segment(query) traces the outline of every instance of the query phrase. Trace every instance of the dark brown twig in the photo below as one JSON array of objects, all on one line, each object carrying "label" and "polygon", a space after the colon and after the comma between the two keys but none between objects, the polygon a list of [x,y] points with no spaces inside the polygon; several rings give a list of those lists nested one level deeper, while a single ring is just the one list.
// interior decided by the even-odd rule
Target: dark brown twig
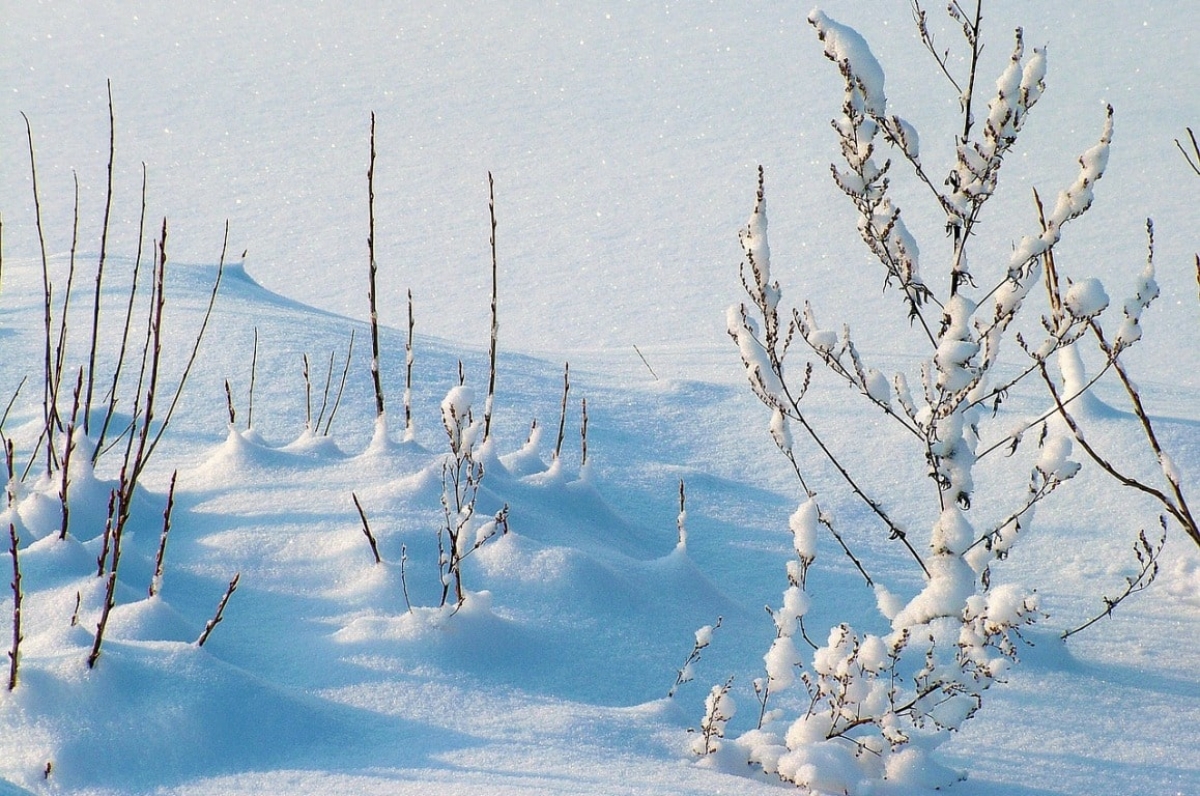
[{"label": "dark brown twig", "polygon": [[560,418],[553,458],[557,461],[560,456],[565,430],[565,421],[567,412],[568,398],[570,390],[569,367],[569,362],[564,362],[563,389],[561,403]]},{"label": "dark brown twig", "polygon": [[487,396],[485,401],[484,422],[484,440],[490,439],[497,369],[498,316],[497,311],[498,285],[497,281],[496,222],[493,178],[490,170],[488,176],[490,228],[491,264],[491,292],[490,315],[489,376]]},{"label": "dark brown twig", "polygon": [[371,529],[365,512],[360,502],[355,493],[352,493],[352,499],[361,520],[362,530],[368,541],[376,564],[382,564],[382,559],[379,552],[377,541]]},{"label": "dark brown twig", "polygon": [[220,601],[214,616],[207,622],[203,631],[196,642],[197,647],[201,647],[205,644],[214,628],[223,620],[223,614],[229,600],[232,595],[237,588],[240,580],[240,571],[231,580],[226,591]]},{"label": "dark brown twig", "polygon": [[369,227],[367,240],[369,260],[368,297],[369,302],[372,350],[372,357],[370,365],[374,389],[377,419],[384,415],[384,399],[380,371],[380,354],[376,286],[375,231],[374,200],[375,129],[375,115],[372,111],[370,133],[370,157],[367,175],[368,181],[368,205]]},{"label": "dark brown twig", "polygon": [[148,596],[153,597],[161,591],[165,565],[165,555],[169,533],[171,528],[171,519],[178,471],[174,470],[172,474],[165,508],[163,516],[163,524],[155,560],[155,570],[148,591]]},{"label": "dark brown twig", "polygon": [[93,303],[93,312],[87,371],[87,388],[84,403],[84,433],[88,433],[90,429],[90,413],[93,397],[96,352],[99,333],[99,323],[101,308],[101,295],[103,276],[106,258],[108,235],[113,193],[113,177],[115,153],[115,121],[111,82],[109,79],[107,86],[110,129],[110,140],[105,207],[102,229]]}]

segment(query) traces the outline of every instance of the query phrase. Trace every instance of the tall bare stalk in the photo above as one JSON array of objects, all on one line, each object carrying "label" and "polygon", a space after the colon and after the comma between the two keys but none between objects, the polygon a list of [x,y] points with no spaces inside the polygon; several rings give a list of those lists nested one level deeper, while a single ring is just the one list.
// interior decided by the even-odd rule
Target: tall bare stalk
[{"label": "tall bare stalk", "polygon": [[498,292],[497,273],[496,231],[497,225],[495,213],[494,184],[490,170],[488,174],[489,198],[491,265],[491,291],[490,314],[491,319],[489,357],[489,380],[484,415],[484,440],[490,439],[497,367],[496,363],[498,334],[497,298]]},{"label": "tall bare stalk", "polygon": [[9,522],[10,551],[12,563],[13,577],[11,584],[14,602],[13,615],[13,637],[11,650],[8,654],[10,659],[10,668],[8,686],[10,692],[17,686],[20,655],[20,646],[23,639],[21,622],[22,600],[22,579],[20,567],[18,549],[19,541],[14,522]]},{"label": "tall bare stalk", "polygon": [[106,256],[109,225],[113,193],[113,177],[115,150],[115,122],[111,83],[110,79],[107,83],[110,130],[110,139],[105,208],[103,220],[94,296],[91,334],[88,359],[86,396],[84,402],[84,433],[88,433],[90,429],[90,411],[93,398],[95,362],[99,328],[102,283]]},{"label": "tall bare stalk", "polygon": [[44,300],[43,307],[44,337],[43,421],[45,425],[44,432],[46,444],[47,474],[52,472],[55,459],[55,452],[53,428],[56,399],[52,392],[53,365],[51,347],[51,331],[52,327],[51,302],[52,291],[49,275],[48,255],[45,241],[37,179],[36,161],[31,126],[27,115],[21,112],[26,127],[35,213],[35,219],[39,242],[41,258]]},{"label": "tall bare stalk", "polygon": [[138,244],[122,330],[122,335],[111,384],[109,388],[108,403],[103,421],[92,456],[93,465],[104,449],[104,442],[115,411],[118,398],[118,387],[125,361],[141,267],[145,234],[147,176],[146,165],[143,161],[142,166],[141,207],[139,221]]},{"label": "tall bare stalk", "polygon": [[368,182],[368,198],[369,232],[367,241],[368,245],[369,263],[368,293],[372,346],[372,357],[370,366],[375,394],[376,415],[379,419],[385,414],[384,399],[380,371],[380,354],[377,303],[376,281],[377,267],[375,255],[374,177],[375,151],[375,115],[372,111],[371,116],[369,165],[367,174]]}]

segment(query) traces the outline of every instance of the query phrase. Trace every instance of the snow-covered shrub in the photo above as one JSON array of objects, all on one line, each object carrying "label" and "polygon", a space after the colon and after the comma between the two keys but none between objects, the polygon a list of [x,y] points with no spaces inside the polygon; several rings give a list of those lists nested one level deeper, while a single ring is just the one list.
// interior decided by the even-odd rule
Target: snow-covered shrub
[{"label": "snow-covered shrub", "polygon": [[508,506],[504,507],[492,517],[482,520],[475,514],[478,494],[484,474],[482,446],[490,443],[482,439],[485,423],[474,419],[471,408],[474,393],[464,385],[457,385],[450,390],[441,405],[442,420],[449,444],[449,452],[442,466],[442,495],[443,523],[438,535],[439,569],[442,587],[441,606],[448,604],[452,587],[455,606],[462,606],[466,596],[462,581],[462,566],[464,559],[477,550],[495,535],[507,532]]},{"label": "snow-covered shrub", "polygon": [[[1029,527],[1036,505],[1081,469],[1071,458],[1074,439],[1087,446],[1064,407],[1084,397],[1095,381],[1085,379],[1074,344],[1091,331],[1119,373],[1118,354],[1141,337],[1137,319],[1157,293],[1149,265],[1112,343],[1106,343],[1097,321],[1111,303],[1098,279],[1080,279],[1061,287],[1052,256],[1065,226],[1088,210],[1107,162],[1114,117],[1110,106],[1098,142],[1079,158],[1078,178],[1029,222],[1037,227],[1001,258],[990,252],[977,263],[1003,262],[996,273],[973,269],[969,254],[984,207],[997,188],[1001,167],[1044,89],[1046,51],[1027,52],[1020,29],[980,121],[974,118],[981,17],[951,5],[951,16],[963,32],[971,71],[960,84],[934,46],[919,4],[914,4],[920,37],[959,93],[963,122],[949,175],[937,178],[926,171],[914,125],[888,112],[883,70],[860,34],[816,9],[808,20],[845,81],[840,116],[833,121],[843,163],[832,167],[833,180],[857,210],[857,228],[926,353],[917,373],[886,375],[866,363],[846,325],[838,332],[820,325],[812,305],[781,312],[782,286],[772,278],[762,169],[754,209],[740,236],[744,257],[742,281],[750,301],[729,308],[727,320],[754,394],[770,409],[769,435],[793,468],[805,497],[789,522],[795,548],[781,605],[772,611],[777,635],[764,656],[766,675],[753,683],[760,706],[758,727],[732,741],[751,764],[815,793],[856,793],[881,780],[940,788],[961,777],[930,757],[940,743],[979,710],[984,693],[1017,660],[1015,638],[1039,617],[1037,595],[1014,584],[992,585],[991,570]],[[880,452],[879,458],[914,456],[924,462],[934,487],[927,515],[937,517],[923,543],[911,539],[905,521],[828,447],[805,402],[813,364],[795,367],[791,360],[803,349],[902,430],[902,450]],[[924,586],[905,599],[895,595],[867,573],[820,502],[800,443],[810,444],[888,537],[902,544]],[[806,586],[821,530],[829,531],[875,592],[888,631],[876,634],[838,623],[821,643],[811,641],[804,624],[811,598]],[[891,188],[893,160],[880,159],[886,145],[935,199],[952,244],[943,268],[944,293],[923,275],[919,248]],[[979,459],[1008,452],[1013,466],[1029,468],[1028,488],[987,512],[1005,518],[987,529],[971,522]],[[1042,377],[1054,398],[1047,413],[1016,433],[990,433],[997,409],[1012,387],[1033,375]],[[724,729],[721,693],[714,689],[695,752],[714,752]],[[1030,324],[1016,324],[1033,289],[1044,282],[1048,303],[1037,339],[1028,339]],[[797,688],[798,715],[776,707],[776,696]],[[1038,450],[1027,460],[1017,456],[1024,432],[1033,430]],[[999,367],[1005,352],[1012,357],[1002,376]]]}]

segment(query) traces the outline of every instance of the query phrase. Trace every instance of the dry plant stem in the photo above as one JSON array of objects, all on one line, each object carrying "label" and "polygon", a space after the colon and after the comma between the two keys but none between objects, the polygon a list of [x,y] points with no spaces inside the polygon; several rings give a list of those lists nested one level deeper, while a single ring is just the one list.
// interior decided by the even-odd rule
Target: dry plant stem
[{"label": "dry plant stem", "polygon": [[411,402],[412,394],[414,356],[413,341],[415,323],[414,319],[413,296],[410,288],[407,292],[407,333],[405,347],[405,381],[404,404],[405,432],[410,437],[414,432]]},{"label": "dry plant stem", "polygon": [[12,561],[13,577],[11,584],[14,604],[13,611],[13,637],[11,650],[8,654],[10,661],[10,668],[8,686],[8,691],[13,691],[17,685],[20,656],[20,646],[23,639],[21,623],[22,599],[22,579],[18,552],[19,542],[18,535],[14,523],[10,522],[9,527],[10,552]]},{"label": "dry plant stem", "polygon": [[491,265],[491,296],[490,311],[491,315],[489,361],[489,378],[484,417],[484,440],[490,439],[497,367],[496,359],[497,355],[498,325],[497,306],[498,286],[497,282],[496,223],[493,176],[489,170],[488,176],[489,198]]},{"label": "dry plant stem", "polygon": [[153,597],[161,591],[164,572],[166,547],[171,526],[171,519],[174,503],[174,496],[178,471],[174,470],[172,474],[165,508],[163,516],[163,525],[156,554],[154,573],[148,591],[148,597]]},{"label": "dry plant stem", "polygon": [[402,544],[401,548],[400,569],[402,592],[406,607],[408,613],[412,613],[412,607],[409,596],[406,577],[407,554],[406,545]]},{"label": "dry plant stem", "polygon": [[[799,399],[793,399],[785,383],[784,390],[792,410],[789,414],[804,430],[821,451],[824,457],[831,463],[854,493],[889,529],[889,538],[901,541],[928,578],[929,572],[923,559],[907,537],[907,532],[896,523],[875,499],[867,495],[854,478],[815,430],[799,407]],[[873,581],[857,558],[852,554],[840,535],[834,533],[835,537],[870,585]],[[798,471],[798,465],[793,456],[788,455],[793,465]],[[826,523],[821,523],[831,530],[831,526]]]},{"label": "dry plant stem", "polygon": [[649,363],[636,344],[634,344],[633,347],[635,351],[656,382],[658,380],[658,376]]},{"label": "dry plant stem", "polygon": [[375,394],[376,416],[381,418],[384,414],[384,400],[380,370],[380,355],[376,285],[376,276],[377,270],[375,253],[374,180],[375,148],[375,115],[372,111],[370,134],[370,157],[367,175],[368,181],[368,203],[369,225],[368,243],[369,265],[368,293],[372,346],[371,372]]},{"label": "dry plant stem", "polygon": [[564,362],[563,390],[561,402],[560,419],[554,452],[554,460],[559,459],[565,432],[565,421],[567,410],[568,398],[570,390],[569,371],[569,362]]},{"label": "dry plant stem", "polygon": [[1197,141],[1196,135],[1190,127],[1186,128],[1190,140],[1191,148],[1191,154],[1187,151],[1178,138],[1174,140],[1176,145],[1192,170],[1200,177],[1200,145]]},{"label": "dry plant stem", "polygon": [[252,353],[252,357],[247,415],[247,431],[252,427],[253,404],[256,376],[258,341],[258,330],[256,325],[254,329]]},{"label": "dry plant stem", "polygon": [[[55,349],[52,395],[57,397],[61,391],[67,340],[68,320],[76,268],[76,255],[78,240],[79,212],[79,186],[77,173],[73,169],[74,193],[72,235],[69,257],[68,274],[59,324],[58,337]],[[61,417],[58,417],[59,423],[61,428]],[[58,414],[56,405],[55,414]]]},{"label": "dry plant stem", "polygon": [[227,406],[227,412],[230,426],[232,427],[236,420],[236,415],[233,403],[230,385],[227,378],[224,382],[225,393]]},{"label": "dry plant stem", "polygon": [[686,503],[685,482],[680,478],[678,492],[677,538],[678,543],[682,545],[686,543],[687,534],[684,521],[686,514]]},{"label": "dry plant stem", "polygon": [[1157,544],[1152,544],[1146,536],[1145,530],[1140,531],[1134,550],[1139,563],[1139,569],[1136,575],[1131,577],[1127,576],[1125,589],[1115,598],[1101,597],[1105,607],[1103,611],[1077,627],[1063,632],[1060,636],[1064,640],[1092,626],[1104,618],[1111,616],[1116,606],[1132,595],[1144,590],[1156,579],[1159,569],[1158,559],[1165,545],[1167,534],[1165,517],[1160,516],[1159,520],[1162,532]]},{"label": "dry plant stem", "polygon": [[113,193],[113,178],[115,151],[115,120],[111,84],[110,79],[107,84],[110,131],[110,140],[105,208],[103,220],[93,306],[92,324],[88,358],[86,395],[84,403],[84,433],[90,433],[90,411],[93,398],[95,361],[99,329],[101,294]]},{"label": "dry plant stem", "polygon": [[[581,425],[580,429],[581,443],[581,466],[586,465],[588,461],[588,439],[587,437],[588,423],[587,401],[585,397],[581,402]],[[682,480],[681,482],[681,490],[682,488]]]},{"label": "dry plant stem", "polygon": [[[1123,485],[1151,496],[1163,506],[1164,510],[1180,523],[1186,533],[1196,544],[1200,546],[1200,533],[1178,485],[1173,480],[1168,479],[1174,499],[1161,491],[1119,471],[1086,440],[1078,423],[1069,413],[1044,363],[1039,370],[1054,401],[1057,412],[1067,425],[1075,440],[1098,466]],[[1134,403],[1134,408],[1152,445],[1162,462],[1162,453],[1149,421],[1133,388],[1126,378],[1121,378]],[[1123,372],[1117,364],[1118,373]]]},{"label": "dry plant stem", "polygon": [[[110,613],[115,604],[115,591],[122,547],[123,519],[128,516],[129,509],[124,505],[124,501],[118,498],[122,503],[117,512],[118,522],[112,527],[111,538],[111,562],[108,573],[104,601],[100,618],[97,625],[93,645],[86,662],[89,669],[94,667],[101,653],[102,643]],[[125,494],[132,494],[132,490],[127,488],[127,481],[123,472],[118,490]]]},{"label": "dry plant stem", "polygon": [[366,515],[356,494],[352,492],[352,499],[359,515],[361,522],[363,532],[367,539],[369,544],[376,564],[382,564],[382,559],[380,555],[376,538],[372,532]]},{"label": "dry plant stem", "polygon": [[70,483],[70,463],[75,446],[74,441],[74,433],[80,406],[80,398],[83,380],[83,369],[80,367],[73,395],[73,404],[71,416],[66,433],[66,440],[62,466],[59,496],[61,504],[61,520],[59,540],[67,539],[70,514],[69,487]]},{"label": "dry plant stem", "polygon": [[329,436],[331,426],[339,406],[344,390],[350,366],[355,336],[353,328],[352,329],[343,371],[338,390],[323,431],[324,435]]},{"label": "dry plant stem", "polygon": [[119,490],[115,488],[110,491],[105,526],[102,536],[102,545],[100,553],[97,559],[97,569],[96,578],[103,577],[110,550],[116,512],[116,505]]},{"label": "dry plant stem", "polygon": [[[677,671],[676,680],[668,692],[667,697],[672,698],[680,686],[691,681],[693,677],[690,672],[691,667],[700,661],[704,649],[708,647],[711,642],[697,637],[689,654],[682,665]],[[722,626],[723,617],[719,615],[714,624],[709,628],[714,632]]]},{"label": "dry plant stem", "polygon": [[934,58],[943,74],[955,89],[957,94],[963,96],[963,90],[959,83],[950,72],[947,65],[950,53],[946,50],[939,54],[927,24],[927,14],[916,0],[912,0],[911,5],[912,14],[922,43]]},{"label": "dry plant stem", "polygon": [[145,233],[147,173],[146,163],[142,162],[141,206],[139,224],[138,244],[123,326],[122,335],[111,385],[109,389],[108,404],[92,457],[94,465],[104,448],[104,442],[115,411],[118,398],[117,392],[119,380],[125,363],[128,342],[141,267]]},{"label": "dry plant stem", "polygon": [[205,644],[214,628],[223,620],[223,613],[230,598],[238,586],[240,578],[240,571],[231,580],[222,598],[212,619],[208,621],[202,633],[196,642],[197,647],[201,647]]},{"label": "dry plant stem", "polygon": [[[1129,398],[1147,441],[1160,464],[1167,460],[1167,455],[1158,439],[1152,423],[1142,403],[1139,391],[1128,376],[1119,358],[1119,353],[1108,344],[1099,325],[1094,321],[1089,321],[1089,325],[1101,348],[1112,361],[1113,367]],[[1180,522],[1186,533],[1200,546],[1200,531],[1182,492],[1181,484],[1171,477],[1166,478],[1174,501],[1164,501],[1160,496],[1159,501],[1166,503],[1167,511]]]},{"label": "dry plant stem", "polygon": [[332,382],[336,352],[331,350],[327,370],[325,382],[322,394],[322,402],[316,419],[311,430],[314,433],[318,433],[323,421],[326,410],[328,406],[329,395]]},{"label": "dry plant stem", "polygon": [[306,416],[305,429],[311,431],[313,426],[312,421],[312,410],[311,389],[310,368],[308,356],[305,352],[302,357],[302,374],[305,386],[305,402]]},{"label": "dry plant stem", "polygon": [[8,416],[28,377],[24,376],[19,383],[10,400],[6,406],[4,412],[0,414],[0,430],[2,430]]},{"label": "dry plant stem", "polygon": [[[200,328],[196,334],[188,360],[180,376],[179,382],[158,431],[146,452],[145,459],[149,459],[169,425],[197,357],[199,349],[209,323],[222,280],[228,240],[229,224],[228,219],[224,226],[223,243],[216,276],[207,304]],[[161,316],[158,321],[161,325]]]},{"label": "dry plant stem", "polygon": [[51,288],[49,274],[48,256],[46,247],[38,189],[36,164],[31,127],[28,117],[22,112],[26,127],[35,213],[35,221],[38,234],[41,258],[44,298],[43,310],[44,334],[43,419],[45,426],[47,461],[47,473],[51,472],[54,459],[53,428],[53,408],[55,404],[54,397],[51,393],[52,373],[51,336]]}]

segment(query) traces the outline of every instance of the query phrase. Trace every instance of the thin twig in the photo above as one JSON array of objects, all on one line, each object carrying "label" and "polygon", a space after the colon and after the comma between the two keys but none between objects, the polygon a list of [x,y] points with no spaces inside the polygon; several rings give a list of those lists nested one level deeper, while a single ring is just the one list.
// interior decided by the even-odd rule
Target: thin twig
[{"label": "thin twig", "polygon": [[496,222],[493,178],[490,170],[488,174],[489,197],[491,264],[491,301],[490,306],[491,316],[489,358],[489,380],[484,415],[484,440],[490,439],[497,368],[498,317],[497,310],[498,285],[497,283]]},{"label": "thin twig", "polygon": [[240,573],[238,571],[229,583],[228,587],[218,605],[215,615],[207,623],[202,633],[196,642],[197,647],[201,647],[205,644],[214,628],[223,620],[223,613],[230,598],[238,586],[240,579]]},{"label": "thin twig", "polygon": [[1196,136],[1190,127],[1186,128],[1190,141],[1192,149],[1191,154],[1186,150],[1178,138],[1173,140],[1191,169],[1200,177],[1200,144],[1198,144]]},{"label": "thin twig", "polygon": [[148,596],[153,597],[161,591],[165,564],[165,555],[168,538],[171,527],[171,519],[178,471],[174,470],[172,475],[169,488],[166,505],[163,516],[163,524],[155,560],[155,570],[148,591]]},{"label": "thin twig", "polygon": [[414,361],[414,312],[412,291],[410,288],[407,292],[407,331],[405,347],[405,383],[404,400],[405,434],[410,440],[414,434],[414,428],[411,402],[412,398],[413,369]]},{"label": "thin twig", "polygon": [[247,415],[247,430],[251,429],[254,403],[254,397],[256,377],[258,345],[259,338],[257,326],[254,326],[252,356]]},{"label": "thin twig", "polygon": [[141,208],[139,222],[138,244],[123,327],[121,341],[109,393],[109,399],[103,423],[92,456],[93,465],[106,449],[104,445],[106,435],[116,408],[118,383],[124,366],[142,259],[145,234],[147,174],[146,165],[143,161],[142,171]]},{"label": "thin twig", "polygon": [[93,304],[93,313],[87,372],[87,387],[84,405],[84,433],[88,433],[90,429],[90,412],[93,396],[96,352],[99,333],[99,321],[101,309],[101,292],[107,248],[108,235],[113,193],[113,177],[115,153],[115,121],[111,82],[109,79],[107,85],[110,132],[110,140],[105,208],[102,226],[102,230]]},{"label": "thin twig", "polygon": [[36,164],[31,127],[28,117],[22,112],[26,127],[35,213],[35,219],[40,248],[44,297],[43,310],[44,338],[43,418],[45,429],[47,460],[47,473],[51,472],[54,459],[53,428],[55,397],[51,394],[52,374],[51,341],[51,286],[49,276],[49,265],[44,233],[37,180]]},{"label": "thin twig", "polygon": [[330,428],[340,404],[346,382],[352,355],[355,335],[354,331],[352,328],[344,367],[339,386],[336,396],[323,432],[325,436],[329,436]]},{"label": "thin twig", "polygon": [[371,372],[375,394],[376,418],[384,416],[384,399],[380,371],[380,355],[376,285],[375,232],[374,199],[375,129],[375,115],[372,111],[370,133],[370,157],[367,175],[368,181],[368,207],[369,223],[368,240],[369,268],[368,291],[372,346]]},{"label": "thin twig", "polygon": [[1092,626],[1104,618],[1111,616],[1115,607],[1129,597],[1148,588],[1157,576],[1159,569],[1158,559],[1164,549],[1167,535],[1166,519],[1160,515],[1159,521],[1163,531],[1157,544],[1152,544],[1148,539],[1144,530],[1140,531],[1134,550],[1140,568],[1135,576],[1127,576],[1125,589],[1115,598],[1103,596],[1104,610],[1079,626],[1063,632],[1060,637],[1064,640]]},{"label": "thin twig", "polygon": [[553,458],[557,460],[560,456],[564,436],[568,397],[570,391],[569,368],[569,362],[564,362],[563,389],[561,403],[560,419]]},{"label": "thin twig", "polygon": [[649,363],[636,344],[632,346],[643,363],[647,367],[653,378],[657,381],[659,377]]},{"label": "thin twig", "polygon": [[356,494],[352,492],[352,499],[360,517],[363,532],[367,539],[371,549],[376,564],[382,564],[382,559],[380,555],[376,538],[372,532],[365,512]]},{"label": "thin twig", "polygon": [[19,559],[19,539],[14,522],[9,522],[10,551],[12,563],[13,577],[11,584],[14,602],[13,613],[13,637],[11,650],[8,654],[10,661],[10,669],[8,685],[8,690],[13,691],[17,685],[20,656],[20,645],[23,640],[21,618],[23,593],[22,588],[22,578]]}]

